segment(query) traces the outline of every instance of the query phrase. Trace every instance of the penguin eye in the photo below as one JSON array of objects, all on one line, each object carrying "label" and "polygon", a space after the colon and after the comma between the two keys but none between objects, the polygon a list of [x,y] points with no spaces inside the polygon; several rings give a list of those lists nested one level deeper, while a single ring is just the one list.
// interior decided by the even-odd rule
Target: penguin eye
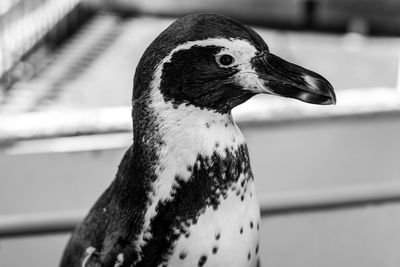
[{"label": "penguin eye", "polygon": [[224,66],[228,66],[232,64],[235,60],[234,57],[228,54],[223,54],[218,57],[217,56],[217,61],[220,65]]}]

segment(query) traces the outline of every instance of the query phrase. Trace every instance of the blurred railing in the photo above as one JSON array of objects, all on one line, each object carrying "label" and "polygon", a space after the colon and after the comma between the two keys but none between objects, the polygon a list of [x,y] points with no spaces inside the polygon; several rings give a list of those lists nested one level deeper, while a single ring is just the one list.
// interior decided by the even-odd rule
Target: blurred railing
[{"label": "blurred railing", "polygon": [[[293,101],[289,102],[279,98],[265,98],[252,99],[233,110],[235,120],[240,126],[263,124],[274,125],[295,122],[301,122],[342,118],[343,119],[359,119],[365,117],[369,119],[375,116],[387,116],[391,114],[400,115],[400,92],[392,88],[370,88],[369,90],[359,89],[354,89],[343,91],[338,91],[337,95],[339,100],[336,106],[327,106],[303,105],[302,103]],[[18,141],[68,136],[132,132],[131,107],[127,106],[101,108],[58,110],[29,113],[14,115],[0,115],[0,148]]]},{"label": "blurred railing", "polygon": [[346,31],[355,32],[363,34],[393,34],[398,35],[400,31],[400,2],[396,0],[383,0],[379,1],[369,0],[260,0],[221,0],[217,1],[211,0],[187,0],[183,1],[179,0],[149,0],[145,1],[137,0],[116,0],[104,2],[111,7],[119,11],[133,11],[144,14],[148,14],[174,16],[181,16],[195,11],[206,12],[217,12],[232,16],[247,22],[281,28],[287,28],[303,30],[321,30]]},{"label": "blurred railing", "polygon": [[[392,202],[400,202],[400,183],[386,183],[384,184],[371,184],[359,186],[338,187],[333,189],[266,194],[259,197],[262,217],[274,216],[284,213],[294,213],[348,208],[361,207],[369,205],[377,205]],[[44,234],[54,234],[72,231],[88,211],[84,210],[77,210],[75,211],[51,212],[46,213],[28,214],[6,215],[0,216],[0,238],[6,238]]]},{"label": "blurred railing", "polygon": [[0,45],[1,49],[0,58],[0,77],[16,63],[27,52],[31,49],[65,17],[72,9],[78,5],[81,0],[39,0],[35,1],[29,0],[3,0],[0,10]]}]

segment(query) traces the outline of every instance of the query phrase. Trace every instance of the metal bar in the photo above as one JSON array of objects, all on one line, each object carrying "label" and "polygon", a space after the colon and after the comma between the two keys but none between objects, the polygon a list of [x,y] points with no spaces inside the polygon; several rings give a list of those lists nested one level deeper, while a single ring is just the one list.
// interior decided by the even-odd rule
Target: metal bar
[{"label": "metal bar", "polygon": [[262,216],[270,216],[292,212],[294,213],[325,210],[336,209],[351,208],[374,205],[384,204],[394,202],[400,202],[400,182],[386,182],[384,183],[368,184],[353,186],[338,187],[326,189],[314,189],[309,191],[287,192],[268,194],[263,195],[259,198]]},{"label": "metal bar", "polygon": [[[362,207],[366,205],[377,204],[384,204],[390,202],[400,202],[400,182],[391,182],[393,183],[373,184],[333,188],[329,189],[306,191],[266,194],[259,197],[262,217],[281,215],[289,212],[296,213],[301,213],[313,211],[325,211],[333,208],[337,209]],[[86,210],[76,210],[74,211],[52,212],[47,213],[29,214],[7,215],[0,216],[0,238],[5,238],[44,234],[52,234],[72,231],[74,228],[82,219],[87,212]]]},{"label": "metal bar", "polygon": [[[2,63],[0,66],[0,76],[9,69],[28,51],[40,40],[45,36],[51,28],[63,18],[81,2],[81,0],[50,0],[46,1],[42,1],[39,5],[20,16],[7,25],[0,34],[0,38],[8,43],[3,44],[4,48],[0,56],[0,60]],[[28,1],[25,2],[29,4]]]},{"label": "metal bar", "polygon": [[75,210],[77,211],[48,212],[46,213],[26,214],[6,215],[0,216],[0,238],[25,236],[32,235],[50,234],[70,232],[82,219],[87,211]]}]

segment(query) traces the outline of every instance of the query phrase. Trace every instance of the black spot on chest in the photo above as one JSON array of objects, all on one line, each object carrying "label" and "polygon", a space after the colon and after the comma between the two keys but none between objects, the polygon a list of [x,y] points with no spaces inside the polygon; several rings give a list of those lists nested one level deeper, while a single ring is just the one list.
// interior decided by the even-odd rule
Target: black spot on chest
[{"label": "black spot on chest", "polygon": [[[240,175],[244,174],[247,179],[252,179],[252,175],[246,145],[241,145],[235,150],[226,150],[225,156],[221,156],[215,151],[210,157],[198,155],[196,162],[192,167],[192,173],[190,178],[186,180],[176,175],[176,185],[170,199],[159,203],[156,208],[157,214],[150,222],[150,228],[152,238],[142,248],[142,259],[136,266],[157,266],[163,262],[167,262],[174,249],[174,243],[181,235],[185,235],[190,225],[196,224],[198,219],[205,211],[209,207],[218,207],[222,198],[227,196],[228,191],[234,183],[237,183]],[[215,237],[217,240],[221,237],[218,232]]]}]

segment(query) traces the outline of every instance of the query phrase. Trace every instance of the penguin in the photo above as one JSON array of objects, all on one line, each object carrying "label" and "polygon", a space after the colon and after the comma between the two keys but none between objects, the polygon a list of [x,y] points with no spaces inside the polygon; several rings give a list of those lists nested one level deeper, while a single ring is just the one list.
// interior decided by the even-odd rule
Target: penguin
[{"label": "penguin", "polygon": [[132,102],[133,143],[123,156],[115,178],[74,231],[65,249],[60,267],[91,267],[95,266],[126,267],[148,267],[213,266],[250,267],[260,266],[259,245],[260,211],[256,196],[256,190],[245,139],[232,118],[231,110],[255,95],[264,94],[292,98],[308,103],[326,105],[335,104],[336,99],[333,87],[324,77],[312,71],[286,61],[271,53],[266,43],[255,31],[235,20],[219,14],[202,13],[189,15],[176,20],[151,43],[139,61],[134,78]]}]

